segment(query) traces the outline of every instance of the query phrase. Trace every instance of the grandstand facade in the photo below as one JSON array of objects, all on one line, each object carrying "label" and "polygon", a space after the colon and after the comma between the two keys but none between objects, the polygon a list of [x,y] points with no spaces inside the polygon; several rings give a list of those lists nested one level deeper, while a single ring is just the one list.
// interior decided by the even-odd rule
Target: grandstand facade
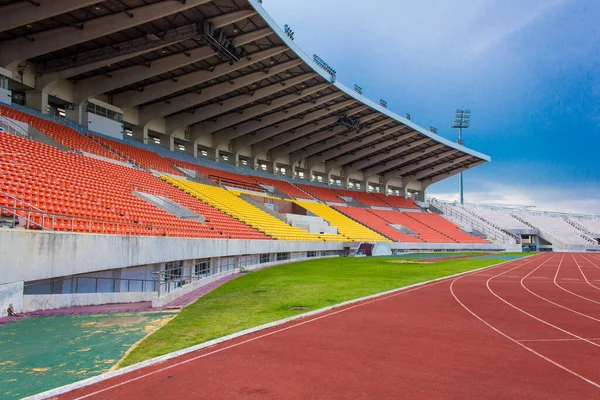
[{"label": "grandstand facade", "polygon": [[388,110],[385,102],[375,103],[338,83],[333,69],[318,56],[308,57],[294,44],[293,36],[280,29],[256,0],[122,1],[118,2],[55,0],[34,3],[22,1],[0,2],[0,10],[12,17],[0,30],[0,205],[1,217],[0,246],[3,261],[0,288],[2,313],[10,302],[19,311],[101,303],[151,301],[159,307],[213,279],[247,269],[308,258],[430,250],[513,250],[521,248],[521,237],[494,226],[469,230],[447,213],[424,202],[428,186],[489,161],[490,157],[449,141]]}]

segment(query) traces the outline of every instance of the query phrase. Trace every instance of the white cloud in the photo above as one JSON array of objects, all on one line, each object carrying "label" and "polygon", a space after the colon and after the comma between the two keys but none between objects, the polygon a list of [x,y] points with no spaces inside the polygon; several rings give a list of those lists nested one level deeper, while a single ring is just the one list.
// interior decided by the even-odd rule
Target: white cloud
[{"label": "white cloud", "polygon": [[[480,188],[465,193],[465,201],[471,203],[504,206],[535,206],[536,210],[590,214],[600,214],[600,188],[565,188],[541,186],[541,187],[513,185],[497,182],[489,182]],[[433,189],[426,194],[439,199],[451,201],[459,201],[457,192],[437,191]]]},{"label": "white cloud", "polygon": [[468,49],[470,53],[479,55],[485,52],[497,44],[509,38],[514,34],[523,29],[554,9],[564,4],[566,0],[555,0],[533,1],[507,1],[492,3],[489,6],[482,14],[475,24],[471,28],[471,32],[473,39]]}]

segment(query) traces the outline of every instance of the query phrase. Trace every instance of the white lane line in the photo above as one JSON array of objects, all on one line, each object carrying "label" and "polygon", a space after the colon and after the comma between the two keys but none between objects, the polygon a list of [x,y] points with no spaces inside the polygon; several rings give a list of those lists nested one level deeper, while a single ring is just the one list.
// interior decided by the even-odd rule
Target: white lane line
[{"label": "white lane line", "polygon": [[[560,264],[559,267],[556,272],[553,280],[555,285],[564,291],[569,293],[575,296],[590,302],[595,303],[600,305],[600,302],[594,300],[584,296],[580,295],[569,290],[558,284],[557,278],[559,273],[560,268]],[[564,259],[564,255],[563,253],[563,257]]]},{"label": "white lane line", "polygon": [[468,312],[481,322],[502,336],[528,351],[537,356],[561,369],[586,382],[600,389],[600,384],[593,381],[583,376],[559,363],[547,357],[522,343],[490,324],[470,309],[463,303],[458,298],[455,293],[453,287],[455,282],[462,278],[460,277],[453,280],[450,285],[450,291],[455,300]]},{"label": "white lane line", "polygon": [[[600,319],[595,318],[591,316],[572,309],[557,303],[530,290],[524,283],[525,279],[538,270],[538,269],[545,264],[543,262],[542,264],[530,272],[521,279],[520,283],[522,287],[530,293],[539,298],[549,303],[569,311],[584,317],[595,321],[600,323]],[[559,270],[564,258],[564,254],[557,268]]]},{"label": "white lane line", "polygon": [[[555,339],[524,339],[518,340],[516,341],[523,342],[566,342],[579,341],[579,339],[571,338],[557,338]],[[589,338],[588,340],[596,341],[600,341],[600,338]]]},{"label": "white lane line", "polygon": [[[453,277],[451,276],[419,284],[420,286],[408,290],[396,289],[395,293],[388,295],[381,295],[370,301],[364,301],[352,306],[286,327],[249,339],[206,353],[181,361],[177,362],[156,370],[147,373],[104,388],[76,398],[78,400],[85,399],[116,388],[170,369],[223,351],[285,331],[334,315],[356,308],[411,292],[428,287],[447,282]],[[517,261],[524,261],[522,260],[513,260],[483,268],[475,271],[468,271],[457,275],[465,276],[470,275],[474,275],[480,272],[499,267]],[[36,396],[32,396],[32,398],[46,398],[60,394],[64,394],[69,391],[63,391],[60,393],[51,393],[55,391],[50,391]],[[86,386],[80,386],[71,390],[74,390]],[[529,260],[524,263],[532,262],[534,260]],[[314,310],[318,312],[323,312],[323,310]],[[114,376],[110,376],[105,379],[109,379]],[[101,380],[93,383],[100,383]],[[537,257],[533,256],[532,259]]]},{"label": "white lane line", "polygon": [[490,293],[503,302],[518,311],[542,323],[566,334],[572,336],[590,344],[594,346],[600,347],[600,344],[595,343],[564,329],[559,327],[532,314],[516,306],[494,292],[490,286],[490,282],[495,278],[520,267],[520,265],[510,270],[503,272],[495,276],[488,279],[486,283],[486,286]]},{"label": "white lane line", "polygon": [[[596,286],[589,281],[587,277],[584,273],[581,266],[580,266],[575,257],[576,256],[573,256],[578,267],[580,271],[580,272],[587,283],[594,288],[598,290],[600,290],[600,288]],[[600,268],[595,263],[591,262],[586,258],[582,256],[581,255],[582,258],[588,262],[589,262],[594,266],[598,268]]]}]

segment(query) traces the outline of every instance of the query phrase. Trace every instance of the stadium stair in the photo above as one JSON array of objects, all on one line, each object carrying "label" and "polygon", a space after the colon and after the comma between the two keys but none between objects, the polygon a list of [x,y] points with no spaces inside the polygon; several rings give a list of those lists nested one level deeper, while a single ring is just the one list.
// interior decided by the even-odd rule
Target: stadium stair
[{"label": "stadium stair", "polygon": [[350,190],[338,189],[332,189],[340,196],[347,197],[351,198],[359,203],[364,206],[388,207],[390,206],[372,194],[367,192],[354,191]]},{"label": "stadium stair", "polygon": [[407,215],[409,213],[404,213],[394,210],[369,209],[369,212],[385,220],[390,224],[401,225],[416,233],[421,240],[428,243],[455,243],[457,242],[445,236],[431,228],[412,218]]},{"label": "stadium stair", "polygon": [[301,184],[297,184],[301,189],[308,193],[315,198],[322,201],[332,203],[337,203],[344,204],[344,200],[339,197],[335,191],[327,187],[309,185]]},{"label": "stadium stair", "polygon": [[418,237],[404,234],[390,226],[388,222],[376,215],[368,211],[367,209],[347,206],[334,206],[333,208],[351,218],[361,224],[385,236],[393,241],[404,242],[423,243]]},{"label": "stadium stair", "polygon": [[400,196],[387,195],[380,193],[370,193],[375,197],[376,197],[386,204],[386,206],[390,206],[395,208],[404,209],[419,209],[419,208],[412,199],[408,199],[404,197]]},{"label": "stadium stair", "polygon": [[325,204],[319,203],[295,200],[294,202],[308,211],[329,222],[331,226],[337,227],[338,233],[346,237],[348,241],[359,242],[391,242],[391,240],[355,221]]}]

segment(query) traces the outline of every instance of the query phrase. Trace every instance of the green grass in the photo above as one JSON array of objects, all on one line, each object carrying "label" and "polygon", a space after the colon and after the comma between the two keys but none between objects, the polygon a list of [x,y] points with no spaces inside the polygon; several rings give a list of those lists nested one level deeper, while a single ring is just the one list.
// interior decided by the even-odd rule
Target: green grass
[{"label": "green grass", "polygon": [[[229,282],[202,297],[198,301],[182,310],[180,314],[164,326],[146,338],[127,356],[120,366],[126,366],[246,329],[352,299],[499,263],[505,261],[501,259],[463,259],[430,264],[394,263],[392,258],[375,258],[338,258],[308,261],[284,265],[247,274]],[[300,306],[303,310],[293,310]]]}]

